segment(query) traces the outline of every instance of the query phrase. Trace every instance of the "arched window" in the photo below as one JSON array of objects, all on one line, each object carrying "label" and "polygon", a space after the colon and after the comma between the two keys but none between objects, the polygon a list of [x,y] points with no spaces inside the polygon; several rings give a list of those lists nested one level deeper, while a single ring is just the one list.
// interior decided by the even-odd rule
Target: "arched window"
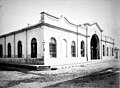
[{"label": "arched window", "polygon": [[56,39],[52,37],[50,40],[49,45],[49,51],[51,59],[52,57],[56,57],[57,55],[57,48],[56,50],[57,46]]},{"label": "arched window", "polygon": [[22,42],[20,41],[18,41],[18,47],[17,45],[18,49],[18,58],[22,58]]},{"label": "arched window", "polygon": [[3,47],[1,43],[0,46],[0,57],[3,57]]},{"label": "arched window", "polygon": [[31,58],[37,58],[37,42],[36,38],[33,38],[31,41]]},{"label": "arched window", "polygon": [[114,52],[112,47],[112,56],[114,56]]},{"label": "arched window", "polygon": [[103,56],[105,56],[105,45],[103,45]]},{"label": "arched window", "polygon": [[7,46],[8,52],[8,58],[12,57],[11,56],[11,44],[9,42]]},{"label": "arched window", "polygon": [[72,41],[71,48],[71,53],[72,57],[76,57],[76,46],[74,41]]},{"label": "arched window", "polygon": [[107,46],[107,57],[109,55],[109,51]]},{"label": "arched window", "polygon": [[85,55],[85,46],[84,41],[81,41],[81,56],[84,57]]}]

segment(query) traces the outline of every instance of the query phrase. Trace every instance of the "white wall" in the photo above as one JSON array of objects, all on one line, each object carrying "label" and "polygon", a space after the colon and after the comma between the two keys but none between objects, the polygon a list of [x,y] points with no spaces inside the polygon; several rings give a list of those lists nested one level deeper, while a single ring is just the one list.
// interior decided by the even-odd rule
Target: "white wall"
[{"label": "white wall", "polygon": [[43,30],[41,27],[37,27],[39,28],[35,28],[31,30],[27,31],[27,53],[29,56],[30,58],[31,52],[31,42],[32,38],[36,38],[37,40],[37,55],[38,53],[37,57],[40,58],[42,55],[43,57],[43,43],[42,45],[43,39],[43,33],[44,35]]},{"label": "white wall", "polygon": [[0,39],[0,44],[2,45],[3,49],[3,57],[5,54],[5,46],[6,48],[5,43],[5,37],[1,38]]},{"label": "white wall", "polygon": [[15,34],[15,56],[19,55],[18,54],[18,41],[21,41],[22,43],[22,54],[24,59],[26,56],[26,31],[18,33]]},{"label": "white wall", "polygon": [[[111,37],[105,36],[103,34],[102,39],[105,41],[102,41],[102,48],[103,48],[103,46],[104,44],[105,48],[105,56],[103,56],[103,55],[102,53],[102,58],[103,59],[107,59],[114,58],[114,56],[112,54],[112,47],[113,49],[113,53],[114,51],[114,47],[113,42],[114,44],[113,39],[109,38]],[[107,46],[109,50],[108,53],[109,53],[107,57]],[[102,50],[102,52],[103,54],[103,49]],[[110,48],[111,48],[111,49],[110,50]]]},{"label": "white wall", "polygon": [[[18,52],[18,41],[21,41],[22,43],[22,53],[23,57],[21,58],[26,58],[26,53],[29,59],[30,57],[31,59],[31,42],[32,38],[36,38],[37,42],[37,58],[41,58],[43,55],[43,44],[42,44],[44,36],[43,37],[44,32],[43,34],[43,28],[42,27],[38,27],[36,28],[31,29],[26,31],[28,32],[24,31],[8,35],[6,37],[0,38],[0,44],[4,45],[3,46],[3,55],[5,55],[5,52],[7,56],[8,54],[8,49],[7,47],[9,42],[11,45],[11,52],[12,58],[17,58]],[[27,41],[26,43],[26,39],[27,37]],[[6,42],[6,46],[5,44]],[[27,43],[27,47],[26,45]],[[5,49],[6,47],[6,51]],[[27,48],[27,52],[26,50]]]},{"label": "white wall", "polygon": [[[54,28],[46,27],[45,25],[44,29],[44,33],[45,47],[45,65],[59,65],[68,64],[77,63],[81,62],[86,61],[86,57],[81,57],[80,52],[80,45],[82,44],[80,44],[83,39],[85,44],[85,49],[86,47],[86,38],[80,35],[78,35],[78,58],[76,58],[77,56],[77,35],[73,33],[64,31],[59,29],[59,30]],[[49,51],[49,42],[51,37],[54,37],[56,39],[57,45],[57,58],[50,58]],[[61,42],[64,38],[67,42],[67,57],[63,57],[61,51],[62,49],[60,48],[64,45],[61,45]],[[71,42],[74,41],[75,41],[76,47],[76,57],[72,57],[71,54]],[[86,49],[84,50],[86,51]]]},{"label": "white wall", "polygon": [[6,36],[6,55],[8,55],[8,51],[7,53],[8,49],[7,47],[9,42],[11,45],[11,55],[13,59],[14,55],[14,46],[15,48],[14,43],[14,35],[12,34],[13,35]]}]

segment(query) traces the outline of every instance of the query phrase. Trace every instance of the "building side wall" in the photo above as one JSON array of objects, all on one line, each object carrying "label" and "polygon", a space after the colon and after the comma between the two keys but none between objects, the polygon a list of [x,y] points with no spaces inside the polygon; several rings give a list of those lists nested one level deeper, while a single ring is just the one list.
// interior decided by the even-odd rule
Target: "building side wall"
[{"label": "building side wall", "polygon": [[44,34],[43,31],[42,26],[41,28],[40,27],[36,28],[32,30],[27,31],[27,54],[29,58],[31,55],[31,42],[32,38],[36,38],[37,42],[37,57],[40,58],[41,58],[42,55],[43,57],[43,43],[42,45],[43,41],[43,37],[44,39],[43,34]]},{"label": "building side wall", "polygon": [[[102,55],[103,59],[104,59],[114,58],[114,40],[107,36],[102,36],[102,41],[103,39],[102,44]],[[103,57],[103,55],[103,44],[105,47],[105,52],[104,50],[105,54]],[[107,53],[107,46],[108,48],[108,56]],[[113,48],[113,52],[112,50]],[[113,54],[112,55],[112,53],[113,53]]]},{"label": "building side wall", "polygon": [[18,42],[21,41],[22,43],[22,58],[26,58],[26,31],[22,32],[15,34],[15,57],[19,56],[18,55]]},{"label": "building side wall", "polygon": [[0,44],[2,45],[3,51],[3,56],[4,58],[6,53],[5,48],[5,37],[1,38],[0,39]]},{"label": "building side wall", "polygon": [[[86,43],[86,38],[84,36],[80,36],[79,34],[78,38],[78,46],[77,44],[77,34],[72,33],[61,30],[60,30],[53,28],[48,27],[44,27],[44,32],[45,48],[45,64],[48,65],[57,65],[70,64],[77,63],[81,62],[86,61],[86,57],[82,57],[81,59],[80,50],[80,44],[83,39],[84,43]],[[49,42],[51,37],[54,37],[56,39],[57,43],[57,57],[55,58],[50,58],[49,49]],[[62,51],[62,46],[61,42],[64,38],[65,39],[67,44],[67,51],[66,49],[67,53],[67,57],[63,57],[62,54],[61,49]],[[72,57],[71,54],[71,42],[74,41],[75,41],[76,49],[76,57]],[[77,51],[78,51],[78,58],[76,58],[77,56]],[[78,50],[77,49],[77,46],[79,47]],[[86,45],[85,46],[86,48]]]},{"label": "building side wall", "polygon": [[[84,59],[86,62],[86,46],[87,48],[86,43],[86,37],[84,36],[78,35],[78,57]],[[84,46],[85,50],[84,48],[85,54],[84,52],[85,56],[83,58],[81,55],[81,42],[84,41],[84,44],[85,48]]]},{"label": "building side wall", "polygon": [[11,35],[7,36],[6,37],[6,55],[8,55],[8,43],[12,44],[11,45],[11,57],[14,58],[14,53],[15,55],[14,49],[15,45],[14,47],[14,34]]},{"label": "building side wall", "polygon": [[31,58],[31,42],[32,38],[36,38],[37,42],[37,58],[41,58],[43,55],[43,40],[44,42],[43,38],[44,38],[43,34],[44,34],[43,32],[43,28],[42,27],[38,27],[36,28],[35,28],[28,30],[16,33],[13,33],[9,35],[5,36],[1,38],[0,39],[0,44],[2,44],[3,48],[3,54],[4,58],[6,56],[7,58],[8,54],[8,43],[12,44],[11,45],[11,58],[18,58],[18,42],[21,41],[22,43],[22,58]]}]

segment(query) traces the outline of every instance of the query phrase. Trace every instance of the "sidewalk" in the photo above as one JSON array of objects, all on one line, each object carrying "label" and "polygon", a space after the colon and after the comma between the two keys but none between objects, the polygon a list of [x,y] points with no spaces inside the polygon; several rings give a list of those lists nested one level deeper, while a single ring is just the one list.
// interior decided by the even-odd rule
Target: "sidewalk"
[{"label": "sidewalk", "polygon": [[61,69],[54,70],[42,71],[30,71],[30,73],[37,74],[44,74],[42,75],[49,74],[55,74],[68,73],[72,74],[73,72],[73,74],[77,72],[78,74],[78,71],[82,72],[80,71],[85,71],[89,73],[99,71],[103,69],[109,68],[112,67],[119,67],[120,65],[119,66],[120,62],[119,64],[120,61],[117,59],[108,59],[106,60],[100,60],[98,61],[96,60],[88,62],[83,62],[79,64],[75,64],[77,65],[73,67],[71,65],[69,69],[69,67]]}]

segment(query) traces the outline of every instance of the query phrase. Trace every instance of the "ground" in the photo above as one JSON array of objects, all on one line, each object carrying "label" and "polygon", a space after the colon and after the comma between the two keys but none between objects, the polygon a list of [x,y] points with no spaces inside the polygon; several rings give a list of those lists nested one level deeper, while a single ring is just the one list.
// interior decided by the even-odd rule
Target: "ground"
[{"label": "ground", "polygon": [[[97,78],[95,75],[93,76],[90,75],[95,73],[103,71],[104,69],[111,68],[109,69],[119,68],[119,60],[117,59],[109,59],[107,60],[98,61],[94,61],[83,63],[81,63],[81,65],[71,68],[63,69],[43,71],[9,71],[1,70],[0,73],[0,87],[3,88],[8,88],[6,87],[13,88],[39,88],[43,87],[50,88],[48,87],[53,88],[53,87],[62,88],[70,88],[71,85],[71,88],[75,87],[76,88],[80,87],[91,88],[91,86],[96,88],[103,88],[104,85],[104,83],[109,84],[105,86],[109,86],[108,88],[117,88],[117,83],[119,80],[118,78],[116,82],[115,80],[117,79],[113,79],[117,77],[118,77],[118,73],[113,74],[108,77],[108,76],[101,76]],[[103,86],[100,86],[101,83]],[[102,80],[98,80],[98,78],[100,79]],[[81,78],[84,77],[86,78]],[[114,85],[111,85],[112,84]],[[104,87],[105,88],[107,87]]]},{"label": "ground", "polygon": [[81,77],[67,81],[59,83],[45,87],[46,88],[120,88],[120,84],[119,79],[120,78],[119,75],[120,73],[119,72],[115,73],[117,72],[113,73],[115,72],[107,72],[100,74],[100,72],[97,72],[97,74],[88,75],[83,77]]}]

